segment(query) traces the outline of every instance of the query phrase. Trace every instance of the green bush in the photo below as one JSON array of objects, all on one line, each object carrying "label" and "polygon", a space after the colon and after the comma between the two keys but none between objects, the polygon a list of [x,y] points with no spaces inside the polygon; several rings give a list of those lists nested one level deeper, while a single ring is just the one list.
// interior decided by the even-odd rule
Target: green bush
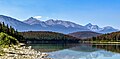
[{"label": "green bush", "polygon": [[8,35],[8,34],[1,32],[0,35],[0,46],[5,47],[14,46],[12,45],[17,45],[19,43],[17,39],[13,37]]}]

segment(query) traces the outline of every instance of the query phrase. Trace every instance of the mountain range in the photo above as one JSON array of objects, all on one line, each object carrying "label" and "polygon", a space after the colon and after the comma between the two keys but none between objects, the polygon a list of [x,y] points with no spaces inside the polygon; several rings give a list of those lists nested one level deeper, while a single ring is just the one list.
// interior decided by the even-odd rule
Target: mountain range
[{"label": "mountain range", "polygon": [[70,33],[80,31],[92,31],[102,33],[107,33],[119,31],[119,30],[114,28],[110,26],[109,26],[102,28],[101,28],[97,25],[93,25],[90,23],[86,25],[85,26],[81,25],[68,21],[58,20],[50,19],[46,21],[41,21],[33,17],[31,17],[28,19],[24,21],[20,21],[11,17],[2,15],[0,15],[0,22],[4,22],[4,23],[9,25],[10,26],[11,26],[19,31],[23,31],[21,32],[26,31],[51,31],[63,33]]}]

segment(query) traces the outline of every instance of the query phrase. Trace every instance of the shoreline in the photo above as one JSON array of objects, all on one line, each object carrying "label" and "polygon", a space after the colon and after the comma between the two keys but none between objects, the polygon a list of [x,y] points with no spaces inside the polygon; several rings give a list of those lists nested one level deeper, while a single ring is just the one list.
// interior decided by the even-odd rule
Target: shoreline
[{"label": "shoreline", "polygon": [[39,51],[37,51],[33,49],[31,49],[31,46],[25,47],[27,46],[23,46],[21,47],[16,45],[12,47],[4,48],[0,49],[1,53],[0,52],[0,56],[1,54],[0,59],[53,59],[51,58],[47,58],[48,56],[48,54],[47,53],[43,53]]},{"label": "shoreline", "polygon": [[81,43],[85,43],[94,44],[120,44],[120,42],[103,42],[91,41],[85,41]]}]

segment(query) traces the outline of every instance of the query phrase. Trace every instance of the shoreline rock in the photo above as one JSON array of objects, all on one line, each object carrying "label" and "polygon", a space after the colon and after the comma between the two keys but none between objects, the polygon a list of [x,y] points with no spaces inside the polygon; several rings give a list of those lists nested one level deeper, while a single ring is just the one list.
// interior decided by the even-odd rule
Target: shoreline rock
[{"label": "shoreline rock", "polygon": [[30,45],[29,47],[24,46],[20,47],[21,46],[12,46],[14,47],[2,48],[1,50],[3,54],[1,54],[0,59],[50,59],[52,58],[47,58],[48,54],[40,52],[41,51],[37,51],[33,49],[32,50]]}]

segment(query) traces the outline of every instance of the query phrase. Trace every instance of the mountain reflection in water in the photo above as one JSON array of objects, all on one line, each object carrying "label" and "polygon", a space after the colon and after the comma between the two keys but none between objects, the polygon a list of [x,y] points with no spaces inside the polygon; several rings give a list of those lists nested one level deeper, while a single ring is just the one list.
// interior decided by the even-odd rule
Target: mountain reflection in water
[{"label": "mountain reflection in water", "polygon": [[45,52],[49,54],[50,54],[49,57],[55,59],[119,59],[120,57],[120,45],[97,45],[93,44],[95,45],[91,44],[32,44],[31,47],[32,45],[34,49],[39,50],[43,52]]}]

